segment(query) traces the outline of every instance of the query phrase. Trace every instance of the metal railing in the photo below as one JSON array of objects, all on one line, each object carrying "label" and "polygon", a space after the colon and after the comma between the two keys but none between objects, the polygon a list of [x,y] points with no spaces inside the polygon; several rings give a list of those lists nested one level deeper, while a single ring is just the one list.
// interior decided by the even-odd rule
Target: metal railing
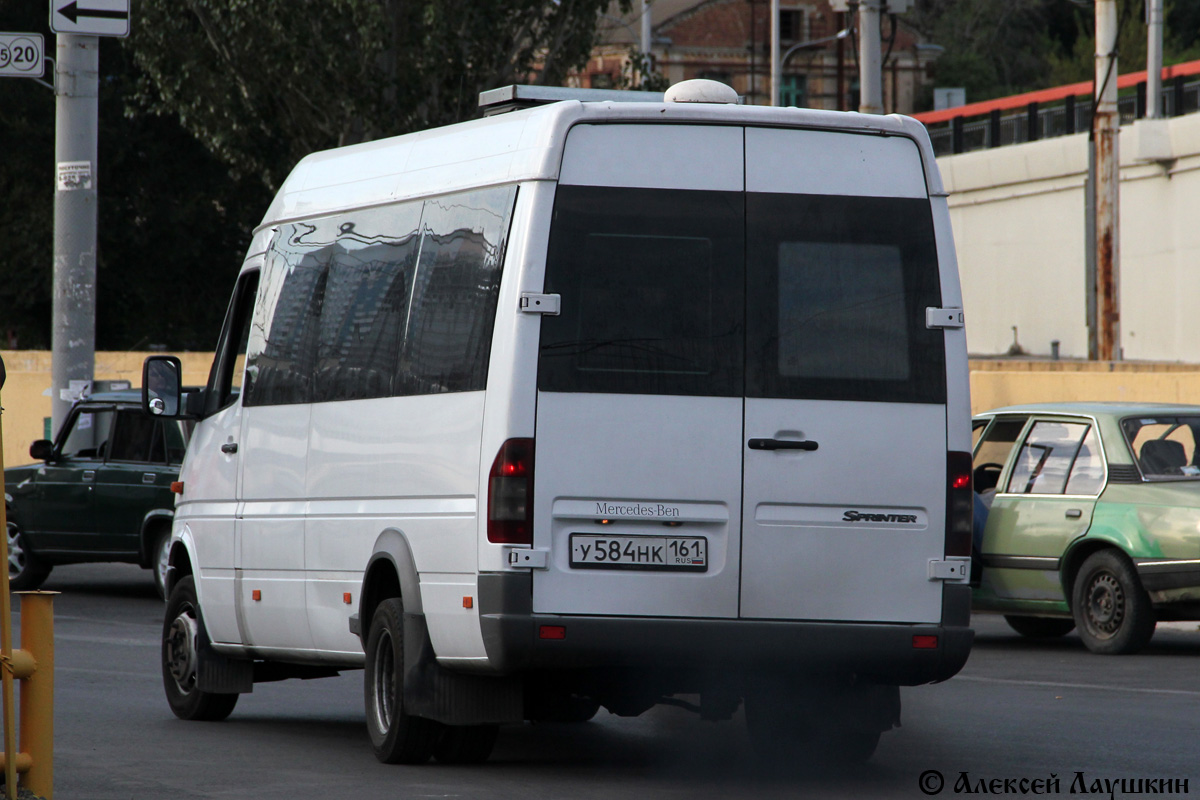
[{"label": "metal railing", "polygon": [[[959,117],[943,122],[927,125],[935,153],[939,156],[975,151],[1089,131],[1091,124],[1092,106],[1090,96],[1067,96],[1053,105],[1041,106],[1037,103],[1030,103],[1021,110],[1005,112],[994,110],[987,116]],[[1160,108],[1164,116],[1173,117],[1200,111],[1200,79],[1188,81],[1177,77],[1171,85],[1164,87],[1160,97]],[[1139,83],[1134,91],[1121,96],[1118,101],[1122,125],[1128,124],[1146,115],[1145,83]]]}]

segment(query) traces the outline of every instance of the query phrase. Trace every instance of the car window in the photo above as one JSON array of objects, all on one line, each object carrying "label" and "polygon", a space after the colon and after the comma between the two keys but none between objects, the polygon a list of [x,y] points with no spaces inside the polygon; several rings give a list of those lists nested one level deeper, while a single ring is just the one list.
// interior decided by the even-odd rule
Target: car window
[{"label": "car window", "polygon": [[1038,421],[1032,427],[1018,454],[1008,486],[1008,492],[1022,494],[1060,494],[1064,492],[1068,476],[1090,426],[1085,423],[1072,423],[1052,421]]},{"label": "car window", "polygon": [[1090,427],[1076,456],[1066,487],[1066,494],[1094,495],[1099,493],[1103,487],[1105,479],[1105,468],[1095,427]]},{"label": "car window", "polygon": [[989,428],[975,428],[972,435],[975,439],[973,465],[974,491],[983,492],[996,488],[1003,466],[1007,462],[1009,455],[1026,423],[1026,418],[996,420]]},{"label": "car window", "polygon": [[151,461],[151,449],[153,445],[156,426],[154,418],[133,410],[122,410],[117,413],[116,424],[111,436],[107,454],[108,460],[144,462]]},{"label": "car window", "polygon": [[113,418],[113,411],[107,409],[83,408],[68,423],[69,429],[63,438],[59,451],[62,456],[68,458],[103,458],[107,446]]},{"label": "car window", "polygon": [[1200,429],[1200,417],[1164,416],[1147,417],[1122,419],[1122,428],[1143,474],[1148,477],[1200,477],[1200,467],[1197,463],[1197,433]]},{"label": "car window", "polygon": [[160,420],[162,433],[162,440],[165,446],[166,464],[176,465],[182,462],[194,423],[189,420]]}]

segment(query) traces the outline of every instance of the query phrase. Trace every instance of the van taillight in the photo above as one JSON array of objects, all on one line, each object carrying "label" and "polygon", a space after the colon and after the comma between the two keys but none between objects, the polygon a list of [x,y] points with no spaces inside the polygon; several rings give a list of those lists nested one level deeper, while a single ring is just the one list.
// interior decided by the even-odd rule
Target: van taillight
[{"label": "van taillight", "polygon": [[507,440],[499,450],[489,473],[487,535],[489,543],[532,544],[532,517],[534,441],[531,437]]},{"label": "van taillight", "polygon": [[948,453],[948,463],[945,544],[945,555],[969,557],[971,553],[974,500],[972,486],[972,459],[970,453],[953,451]]}]

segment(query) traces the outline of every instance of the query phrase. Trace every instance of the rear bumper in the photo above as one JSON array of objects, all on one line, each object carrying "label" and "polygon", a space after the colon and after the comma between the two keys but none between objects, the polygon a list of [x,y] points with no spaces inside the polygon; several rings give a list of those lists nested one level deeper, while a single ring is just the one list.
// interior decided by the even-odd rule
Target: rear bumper
[{"label": "rear bumper", "polygon": [[[944,619],[956,624],[855,623],[725,619],[642,618],[539,614],[532,613],[531,576],[515,573],[481,574],[479,592],[481,626],[490,663],[504,673],[538,670],[616,668],[753,670],[850,675],[869,681],[898,685],[916,685],[945,680],[957,673],[967,661],[974,636],[966,613],[959,613],[957,606],[969,604],[969,587],[946,586],[948,601]],[[541,626],[562,626],[563,639],[541,639]],[[914,636],[937,636],[936,648],[914,648]]]}]

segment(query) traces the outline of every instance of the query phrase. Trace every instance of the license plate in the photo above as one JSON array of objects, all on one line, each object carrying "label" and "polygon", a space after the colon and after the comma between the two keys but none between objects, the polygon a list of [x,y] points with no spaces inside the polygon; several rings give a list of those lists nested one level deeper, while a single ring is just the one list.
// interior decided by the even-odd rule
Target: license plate
[{"label": "license plate", "polygon": [[610,536],[601,536],[586,534],[572,534],[570,538],[571,546],[571,567],[576,568],[687,571],[707,572],[707,540],[702,537]]}]

